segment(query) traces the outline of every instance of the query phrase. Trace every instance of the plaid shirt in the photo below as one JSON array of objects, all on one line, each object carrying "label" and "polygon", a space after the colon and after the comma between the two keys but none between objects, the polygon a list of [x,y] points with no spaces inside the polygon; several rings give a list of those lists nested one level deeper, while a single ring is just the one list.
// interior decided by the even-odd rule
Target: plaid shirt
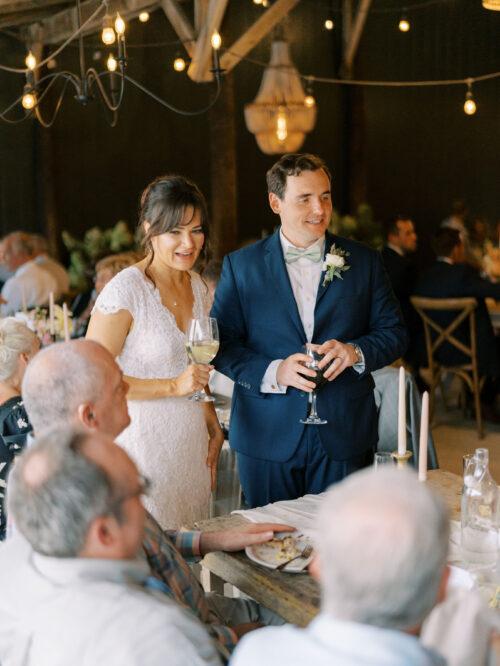
[{"label": "plaid shirt", "polygon": [[209,632],[218,642],[222,654],[228,656],[233,650],[238,640],[236,634],[230,627],[223,625],[218,617],[209,608],[205,598],[204,590],[192,572],[185,558],[190,559],[201,557],[200,546],[201,531],[164,531],[148,512],[146,519],[143,548],[152,573],[157,578],[163,583],[170,597],[185,607],[190,609],[206,627]]}]

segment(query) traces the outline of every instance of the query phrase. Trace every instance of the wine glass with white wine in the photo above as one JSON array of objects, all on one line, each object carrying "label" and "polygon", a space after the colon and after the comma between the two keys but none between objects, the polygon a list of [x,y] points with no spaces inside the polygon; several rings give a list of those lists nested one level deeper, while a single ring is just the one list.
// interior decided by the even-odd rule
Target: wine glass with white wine
[{"label": "wine glass with white wine", "polygon": [[[204,364],[208,365],[216,355],[219,347],[219,338],[218,327],[216,319],[208,317],[202,317],[190,320],[187,331],[186,348],[190,361],[197,364]],[[189,401],[204,402],[213,402],[215,398],[206,394],[204,390],[199,390],[189,397]]]}]

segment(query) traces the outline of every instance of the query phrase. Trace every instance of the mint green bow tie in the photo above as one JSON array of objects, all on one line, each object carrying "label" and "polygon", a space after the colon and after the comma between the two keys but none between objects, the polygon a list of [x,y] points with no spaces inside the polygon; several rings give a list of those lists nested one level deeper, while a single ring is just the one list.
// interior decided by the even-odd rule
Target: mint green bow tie
[{"label": "mint green bow tie", "polygon": [[293,263],[301,258],[305,258],[315,263],[317,263],[321,261],[323,257],[320,248],[315,247],[308,249],[301,249],[293,247],[289,247],[285,252],[284,256],[286,263]]}]

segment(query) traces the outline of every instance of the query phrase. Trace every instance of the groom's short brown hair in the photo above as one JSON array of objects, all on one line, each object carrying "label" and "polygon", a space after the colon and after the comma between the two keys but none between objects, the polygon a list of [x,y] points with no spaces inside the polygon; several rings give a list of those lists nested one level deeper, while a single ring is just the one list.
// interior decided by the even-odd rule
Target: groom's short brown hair
[{"label": "groom's short brown hair", "polygon": [[306,153],[293,153],[284,155],[267,171],[266,178],[269,193],[273,193],[282,199],[285,193],[287,178],[289,176],[298,176],[304,171],[315,171],[320,169],[324,170],[331,181],[331,174],[325,162],[319,157],[315,155]]}]

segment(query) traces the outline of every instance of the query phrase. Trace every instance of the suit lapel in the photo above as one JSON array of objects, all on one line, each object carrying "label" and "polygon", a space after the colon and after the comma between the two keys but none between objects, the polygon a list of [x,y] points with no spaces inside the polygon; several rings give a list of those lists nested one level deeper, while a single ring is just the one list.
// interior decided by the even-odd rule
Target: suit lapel
[{"label": "suit lapel", "polygon": [[306,338],[289,278],[284,259],[278,229],[269,240],[264,258],[268,270],[270,274],[270,288],[274,286],[287,312],[300,335],[301,339],[305,342]]},{"label": "suit lapel", "polygon": [[[322,271],[321,275],[320,282],[317,293],[316,306],[315,313],[319,303],[322,298],[331,285],[331,282],[327,282],[324,286],[325,271]],[[323,261],[330,250],[331,246],[335,241],[335,237],[327,231],[325,237],[325,248],[324,252]]]}]

